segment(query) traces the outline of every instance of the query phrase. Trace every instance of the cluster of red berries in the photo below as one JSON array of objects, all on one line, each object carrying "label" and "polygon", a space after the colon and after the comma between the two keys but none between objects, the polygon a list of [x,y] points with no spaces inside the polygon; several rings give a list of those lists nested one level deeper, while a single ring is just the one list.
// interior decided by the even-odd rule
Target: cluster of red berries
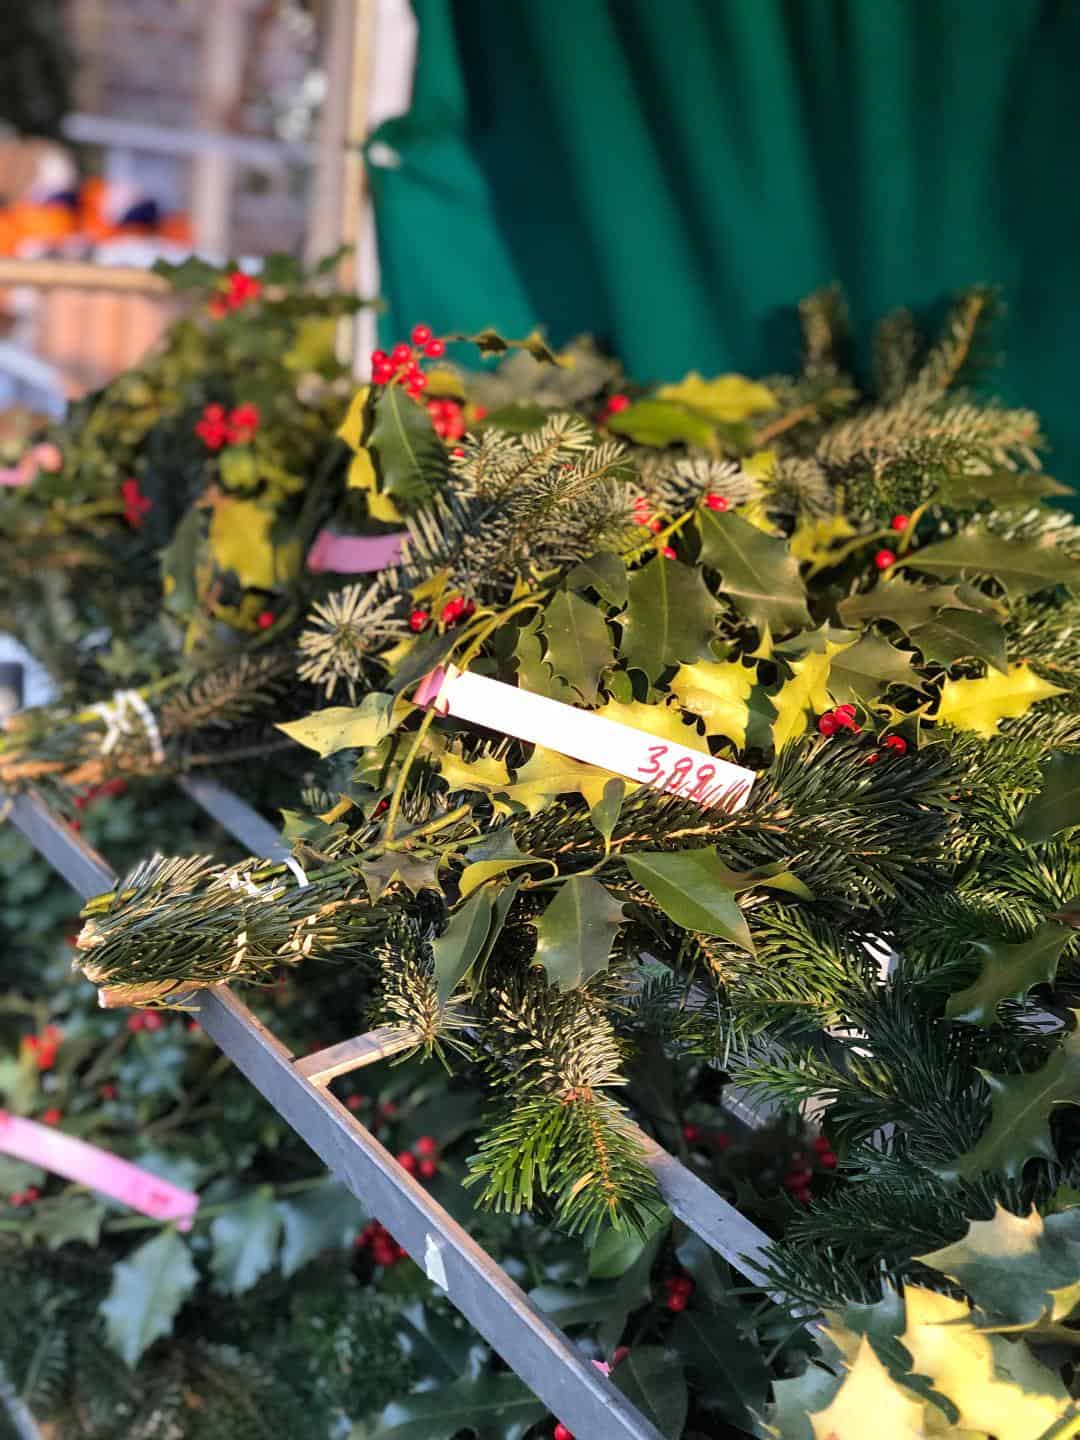
[{"label": "cluster of red berries", "polygon": [[152,509],[153,502],[142,493],[139,482],[136,478],[130,478],[123,481],[120,486],[120,493],[124,506],[123,514],[125,521],[135,529],[141,528],[144,516]]},{"label": "cluster of red berries", "polygon": [[238,270],[230,273],[226,278],[226,289],[211,298],[208,308],[211,315],[215,318],[221,318],[230,311],[241,308],[246,304],[260,298],[263,290],[262,281]]},{"label": "cluster of red berries", "polygon": [[438,1172],[439,1146],[432,1135],[423,1135],[417,1139],[411,1150],[400,1151],[396,1158],[399,1165],[410,1175],[416,1175],[425,1180],[432,1180]]},{"label": "cluster of red berries", "polygon": [[155,1032],[161,1029],[164,1023],[163,1017],[156,1011],[150,1010],[145,1012],[137,1011],[128,1017],[126,1024],[128,1031],[134,1033],[142,1031]]},{"label": "cluster of red berries", "polygon": [[653,515],[650,502],[644,495],[637,495],[633,502],[634,521],[638,525],[646,527],[653,533],[658,533],[663,527],[662,522],[659,517]]},{"label": "cluster of red berries", "polygon": [[413,398],[418,398],[429,382],[419,366],[422,358],[438,359],[445,353],[445,341],[433,335],[430,325],[418,324],[411,332],[412,345],[399,341],[389,353],[380,349],[373,351],[370,358],[373,384],[380,385],[395,383],[401,384]]},{"label": "cluster of red berries", "polygon": [[[476,605],[473,600],[458,596],[446,602],[440,613],[440,619],[443,625],[450,626],[470,618],[476,612]],[[432,620],[431,612],[421,606],[412,611],[409,617],[409,627],[415,634],[424,631]]]},{"label": "cluster of red berries", "polygon": [[371,1221],[365,1226],[356,1239],[356,1248],[370,1250],[373,1263],[389,1268],[407,1257],[407,1252],[397,1243],[386,1229],[378,1221]]},{"label": "cluster of red berries", "polygon": [[43,1071],[53,1068],[62,1035],[61,1029],[49,1023],[39,1034],[25,1037],[23,1043],[25,1049],[33,1058],[39,1070]]},{"label": "cluster of red berries", "polygon": [[704,496],[703,503],[705,507],[713,511],[723,513],[729,510],[731,506],[730,500],[725,496],[715,492],[709,492]]},{"label": "cluster of red berries", "polygon": [[667,1278],[664,1282],[664,1288],[666,1295],[665,1305],[668,1310],[677,1313],[686,1309],[695,1287],[692,1279],[688,1275],[681,1274]]},{"label": "cluster of red berries", "polygon": [[861,733],[861,727],[855,722],[856,707],[851,704],[842,704],[834,709],[823,713],[817,721],[817,728],[820,734],[829,737],[841,730],[846,730],[856,735]]},{"label": "cluster of red berries", "polygon": [[467,429],[464,418],[464,408],[460,402],[452,398],[430,398],[427,403],[427,408],[431,417],[436,434],[448,441],[459,441],[465,434]]},{"label": "cluster of red berries", "polygon": [[39,1199],[42,1193],[40,1189],[36,1187],[30,1187],[24,1191],[11,1193],[8,1197],[8,1204],[15,1207],[33,1203]]},{"label": "cluster of red berries", "polygon": [[598,421],[602,423],[612,416],[626,410],[631,404],[629,397],[624,394],[616,393],[607,398],[598,416]]},{"label": "cluster of red berries", "polygon": [[244,403],[229,411],[221,404],[209,404],[205,406],[200,419],[194,427],[197,435],[210,450],[217,451],[227,445],[251,443],[260,425],[260,413],[258,407],[251,403]]},{"label": "cluster of red berries", "polygon": [[[898,757],[907,753],[908,746],[904,738],[898,735],[892,735],[885,737],[882,743],[885,749],[894,752]],[[866,756],[865,764],[876,764],[880,757],[880,752],[875,751]]]},{"label": "cluster of red berries", "polygon": [[[784,1184],[794,1199],[802,1204],[808,1204],[811,1198],[811,1187],[813,1179],[813,1172],[806,1164],[807,1157],[801,1154],[796,1154],[791,1157],[792,1168],[785,1177]],[[817,1165],[824,1170],[834,1169],[837,1163],[837,1158],[827,1138],[819,1134],[811,1143]]]},{"label": "cluster of red berries", "polygon": [[127,783],[123,778],[117,777],[98,786],[93,787],[82,794],[74,796],[73,803],[76,809],[83,810],[88,808],[100,799],[116,797],[126,792]]},{"label": "cluster of red berries", "polygon": [[683,1124],[682,1131],[683,1138],[688,1146],[699,1146],[708,1145],[718,1151],[722,1152],[728,1149],[732,1142],[730,1135],[723,1131],[711,1132],[707,1134],[697,1125],[692,1123]]}]

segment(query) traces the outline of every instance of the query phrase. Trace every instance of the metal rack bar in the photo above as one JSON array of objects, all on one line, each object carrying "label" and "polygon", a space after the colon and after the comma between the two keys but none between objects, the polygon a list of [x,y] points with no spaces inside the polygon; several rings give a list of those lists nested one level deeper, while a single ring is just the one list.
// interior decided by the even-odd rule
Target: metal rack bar
[{"label": "metal rack bar", "polygon": [[[304,1057],[295,1057],[226,986],[218,986],[192,997],[204,1030],[344,1184],[385,1227],[549,1409],[577,1434],[600,1440],[659,1440],[658,1432],[531,1301],[494,1261],[326,1088],[334,1075],[392,1053],[385,1032],[374,1031]],[[762,1262],[767,1237],[672,1156],[638,1132],[661,1191],[672,1212],[754,1282],[764,1281]],[[9,803],[8,818],[84,899],[113,887],[117,877],[107,864],[34,794],[22,794]],[[277,860],[287,852],[275,829],[236,796],[207,780],[184,780],[183,789],[251,852]]]}]

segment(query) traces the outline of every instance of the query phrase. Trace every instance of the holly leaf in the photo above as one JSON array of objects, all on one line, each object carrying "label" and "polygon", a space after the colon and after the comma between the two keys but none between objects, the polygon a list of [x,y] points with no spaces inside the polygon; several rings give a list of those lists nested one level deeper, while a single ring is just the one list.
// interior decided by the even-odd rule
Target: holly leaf
[{"label": "holly leaf", "polygon": [[276,546],[271,535],[278,515],[274,508],[256,500],[238,499],[221,493],[213,504],[207,539],[217,568],[224,573],[234,573],[241,587],[271,591],[297,574],[300,562],[300,544],[294,539]]},{"label": "holly leaf", "polygon": [[605,718],[647,733],[659,739],[682,745],[704,754],[710,754],[706,738],[699,733],[696,725],[686,723],[678,708],[664,701],[654,704],[630,700],[625,702],[610,699],[602,706],[596,708],[594,713]]},{"label": "holly leaf", "polygon": [[567,703],[574,703],[574,693],[562,678],[554,674],[552,666],[544,659],[544,651],[539,632],[540,616],[538,615],[519,631],[513,654],[517,664],[517,679],[519,687],[530,692]]},{"label": "holly leaf", "polygon": [[773,636],[810,626],[811,620],[806,603],[806,592],[796,560],[791,554],[785,540],[768,534],[734,514],[720,514],[702,509],[696,517],[701,539],[701,560],[704,565],[720,573],[724,593],[762,632],[767,626]]},{"label": "holly leaf", "polygon": [[664,1209],[650,1215],[643,1232],[610,1226],[602,1230],[589,1251],[587,1272],[590,1280],[617,1280],[642,1262],[647,1250],[654,1252],[659,1239],[670,1227],[672,1219],[670,1211]]},{"label": "holly leaf", "polygon": [[742,873],[728,869],[714,849],[703,848],[670,852],[635,852],[624,857],[634,880],[645,888],[668,917],[684,928],[725,937],[753,954],[753,945],[745,918],[735,899],[738,893],[760,886],[795,890],[807,899],[809,892],[780,862]]},{"label": "holly leaf", "polygon": [[426,406],[412,399],[399,384],[381,387],[374,405],[374,421],[367,445],[379,477],[381,492],[407,508],[418,504],[444,483],[448,472],[447,450],[435,432]]},{"label": "holly leaf", "polygon": [[725,662],[705,662],[681,666],[669,687],[684,709],[703,718],[707,736],[721,735],[729,739],[740,749],[745,747],[747,726],[750,718],[749,701],[757,680],[756,666],[748,667],[737,661]]},{"label": "holly leaf", "polygon": [[916,1400],[907,1389],[896,1382],[876,1354],[868,1339],[862,1338],[854,1361],[828,1406],[810,1415],[811,1432],[815,1440],[865,1440],[868,1418],[873,1417],[872,1425],[874,1440],[923,1440],[927,1432],[923,1422],[923,1404]]},{"label": "holly leaf", "polygon": [[481,753],[474,760],[468,761],[451,749],[444,739],[434,732],[429,732],[427,750],[436,756],[439,772],[451,791],[472,790],[487,792],[504,788],[511,781],[504,761],[492,755]]},{"label": "holly leaf", "polygon": [[942,689],[936,720],[960,730],[972,731],[988,739],[994,736],[1001,719],[1021,717],[1038,701],[1064,692],[1058,687],[1044,680],[1024,662],[1010,666],[1004,675],[996,672],[977,679],[947,680]]},{"label": "holly leaf", "polygon": [[235,1295],[248,1291],[273,1267],[282,1226],[282,1217],[271,1186],[259,1186],[241,1202],[216,1216],[211,1225],[212,1253],[211,1268],[220,1290]]},{"label": "holly leaf", "polygon": [[686,1422],[689,1400],[686,1382],[681,1363],[672,1351],[656,1346],[634,1346],[613,1371],[611,1377],[616,1386],[667,1440],[676,1440],[682,1436]]},{"label": "holly leaf", "polygon": [[597,880],[588,876],[572,876],[559,887],[556,895],[536,922],[537,942],[534,963],[542,965],[550,983],[557,983],[563,990],[580,987],[593,975],[606,969],[616,932],[624,922],[623,905]]},{"label": "holly leaf", "polygon": [[93,1195],[68,1189],[60,1195],[39,1201],[34,1208],[30,1222],[35,1236],[45,1241],[49,1249],[57,1249],[67,1243],[78,1241],[94,1247],[99,1243],[101,1225],[105,1215],[104,1205]]},{"label": "holly leaf", "polygon": [[382,692],[370,692],[358,707],[330,707],[297,721],[279,724],[275,727],[303,746],[315,751],[323,758],[345,749],[374,747],[406,718],[407,707],[400,706],[395,714],[393,696]]},{"label": "holly leaf", "polygon": [[628,607],[622,621],[623,631],[620,649],[628,664],[643,671],[650,680],[655,680],[667,666],[708,656],[718,605],[706,587],[699,569],[657,557],[633,573],[628,585]]},{"label": "holly leaf", "polygon": [[560,366],[567,363],[548,346],[539,330],[534,330],[522,340],[506,339],[492,327],[488,327],[473,334],[457,333],[444,337],[450,342],[466,342],[474,344],[483,356],[501,355],[515,349],[524,351],[535,360],[551,365]]},{"label": "holly leaf", "polygon": [[476,1440],[522,1440],[528,1430],[546,1415],[547,1409],[514,1374],[503,1373],[463,1377],[449,1385],[408,1395],[386,1407],[379,1418],[370,1440],[450,1440],[467,1430],[474,1432]]},{"label": "holly leaf", "polygon": [[606,785],[613,777],[609,771],[556,753],[537,745],[528,761],[517,771],[515,781],[498,792],[501,799],[521,805],[532,815],[547,807],[556,797],[563,794],[580,793],[591,807],[601,799]]},{"label": "holly leaf", "polygon": [[974,949],[983,957],[980,975],[971,985],[951,996],[946,1007],[946,1017],[985,1027],[995,1024],[999,1002],[1009,998],[1022,998],[1036,984],[1052,984],[1056,975],[1060,954],[1074,933],[1069,927],[1050,921],[1043,923],[1031,938],[1019,944],[1010,944],[1003,941],[974,941]]},{"label": "holly leaf", "polygon": [[982,474],[960,470],[948,474],[943,489],[943,496],[950,504],[990,503],[995,509],[1029,507],[1042,499],[1072,495],[1072,489],[1039,471],[1017,472],[1005,468]]},{"label": "holly leaf", "polygon": [[850,643],[825,640],[823,649],[809,651],[803,659],[787,661],[792,673],[776,694],[769,697],[776,714],[772,730],[773,742],[778,751],[786,744],[802,735],[813,717],[831,707],[830,676],[834,657],[847,648]]},{"label": "holly leaf", "polygon": [[989,577],[999,582],[1011,601],[1061,584],[1077,586],[1077,563],[1050,539],[1045,541],[1011,540],[991,534],[979,528],[973,528],[959,535],[909,554],[900,563],[920,571],[942,576]]},{"label": "holly leaf", "polygon": [[683,405],[721,424],[733,424],[777,407],[777,398],[765,385],[736,374],[726,374],[707,381],[698,372],[692,371],[679,382],[662,386],[656,393],[659,399]]},{"label": "holly leaf", "polygon": [[838,614],[843,624],[859,629],[876,620],[889,620],[908,633],[932,620],[944,609],[968,609],[956,585],[927,585],[898,576],[880,582],[870,591],[848,597],[838,605]]},{"label": "holly leaf", "polygon": [[681,405],[652,398],[647,398],[636,402],[620,412],[608,416],[605,422],[608,429],[629,439],[636,444],[654,447],[663,447],[682,442],[698,448],[710,449],[714,443],[715,427],[709,420]]},{"label": "holly leaf", "polygon": [[845,645],[834,651],[828,678],[828,692],[837,703],[871,701],[890,685],[897,684],[920,688],[922,680],[914,670],[912,654],[899,650],[881,637],[870,631],[852,645]]},{"label": "holly leaf", "polygon": [[603,839],[606,847],[610,845],[611,837],[620,813],[626,789],[624,782],[619,779],[612,779],[605,784],[601,799],[590,808],[590,821]]},{"label": "holly leaf", "polygon": [[326,1250],[339,1252],[348,1248],[366,1217],[365,1211],[358,1200],[341,1182],[328,1178],[323,1183],[301,1195],[280,1203],[279,1210],[283,1227],[283,1240],[281,1250],[281,1268],[284,1276],[289,1277]]},{"label": "holly leaf", "polygon": [[490,889],[481,889],[451,914],[447,929],[432,942],[434,957],[434,969],[439,999],[445,1004],[480,954],[491,928],[492,916],[492,894]]},{"label": "holly leaf", "polygon": [[1003,1076],[983,1070],[979,1070],[992,1095],[991,1118],[975,1147],[941,1170],[944,1179],[969,1178],[988,1172],[1001,1172],[1013,1179],[1019,1179],[1028,1160],[1035,1158],[1054,1160],[1056,1156],[1050,1133],[1050,1119],[1054,1106],[1080,1104],[1080,1031],[1073,1031],[1040,1069],[1024,1074]]},{"label": "holly leaf", "polygon": [[593,701],[598,694],[600,674],[614,659],[614,647],[608,626],[600,611],[572,590],[558,591],[544,610],[543,631],[547,645],[547,659],[555,674],[568,682],[587,703]]},{"label": "holly leaf", "polygon": [[40,1187],[45,1183],[46,1172],[41,1168],[11,1157],[0,1154],[0,1193],[6,1195],[32,1187]]},{"label": "holly leaf", "polygon": [[1070,1211],[1043,1218],[1034,1208],[1025,1219],[997,1205],[990,1221],[969,1221],[967,1233],[960,1241],[915,1259],[955,1280],[988,1317],[1028,1329],[1044,1321],[1059,1322],[1068,1318],[1080,1302],[1080,1212]]},{"label": "holly leaf", "polygon": [[414,895],[424,888],[438,889],[434,861],[403,853],[389,852],[376,859],[363,861],[361,873],[372,901],[377,901],[395,882],[405,885]]},{"label": "holly leaf", "polygon": [[[1027,1346],[980,1332],[971,1321],[970,1309],[964,1302],[911,1285],[905,1291],[907,1325],[900,1341],[911,1356],[913,1372],[930,1380],[934,1390],[956,1407],[958,1430],[994,1435],[995,1440],[1033,1440],[1046,1434],[1069,1405],[1069,1397],[1059,1377],[1035,1360]],[[875,1440],[879,1432],[876,1410],[865,1411],[875,1415]]]},{"label": "holly leaf", "polygon": [[574,566],[567,576],[566,583],[571,590],[593,589],[604,600],[614,608],[621,609],[625,606],[628,593],[628,577],[625,564],[621,558],[610,552],[602,551]]},{"label": "holly leaf", "polygon": [[945,608],[934,618],[914,629],[911,638],[927,662],[935,662],[947,668],[960,659],[977,658],[1005,673],[1008,667],[1004,628],[992,615],[965,609]]},{"label": "holly leaf", "polygon": [[773,1403],[768,1412],[769,1427],[767,1432],[777,1440],[814,1440],[811,1412],[823,1410],[835,1397],[843,1382],[843,1378],[817,1365],[811,1364],[802,1374],[791,1379],[773,1381]]},{"label": "holly leaf", "polygon": [[113,1267],[110,1291],[99,1307],[105,1319],[109,1345],[132,1369],[152,1341],[170,1334],[176,1314],[197,1283],[198,1275],[186,1244],[172,1228],[163,1231]]},{"label": "holly leaf", "polygon": [[1043,785],[1040,792],[1027,802],[1018,819],[1018,834],[1029,843],[1041,843],[1061,831],[1080,824],[1080,753],[1054,753],[1042,766]]},{"label": "holly leaf", "polygon": [[708,1312],[693,1308],[679,1315],[668,1335],[668,1342],[679,1356],[689,1373],[700,1402],[730,1423],[752,1433],[755,1416],[763,1414],[769,1390],[770,1376],[759,1348],[740,1333],[737,1324],[740,1318],[737,1312]]},{"label": "holly leaf", "polygon": [[511,870],[531,864],[549,864],[555,869],[554,862],[541,860],[520,850],[513,832],[508,826],[503,826],[488,834],[479,844],[471,846],[468,852],[471,861],[463,870],[459,882],[459,892],[463,899],[489,880],[505,874]]}]

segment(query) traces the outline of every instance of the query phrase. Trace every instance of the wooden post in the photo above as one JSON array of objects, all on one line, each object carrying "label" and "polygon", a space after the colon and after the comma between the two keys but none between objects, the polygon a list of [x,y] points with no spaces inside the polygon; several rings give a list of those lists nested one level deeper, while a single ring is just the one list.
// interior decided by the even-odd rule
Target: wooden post
[{"label": "wooden post", "polygon": [[[228,131],[242,86],[247,7],[244,0],[213,0],[203,5],[202,50],[200,69],[199,121],[203,128],[218,132]],[[216,149],[197,154],[193,164],[191,200],[192,222],[196,249],[210,256],[222,259],[229,257],[235,162],[224,150]]]}]

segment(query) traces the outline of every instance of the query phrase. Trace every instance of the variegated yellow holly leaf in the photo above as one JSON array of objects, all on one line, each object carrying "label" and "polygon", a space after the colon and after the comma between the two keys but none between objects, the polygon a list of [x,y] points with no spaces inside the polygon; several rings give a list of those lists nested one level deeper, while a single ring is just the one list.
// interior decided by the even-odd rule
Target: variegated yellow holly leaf
[{"label": "variegated yellow holly leaf", "polygon": [[710,753],[706,738],[699,734],[695,726],[686,724],[677,707],[665,703],[651,704],[634,701],[623,703],[611,699],[592,712],[617,723],[644,731],[660,739],[680,744],[705,754]]},{"label": "variegated yellow holly leaf", "polygon": [[559,795],[579,792],[592,808],[602,798],[605,786],[613,777],[612,772],[559,754],[537,745],[532,756],[517,773],[516,781],[498,791],[500,798],[520,804],[532,815],[541,811]]},{"label": "variegated yellow holly leaf", "polygon": [[358,449],[362,442],[364,426],[364,411],[369,395],[369,387],[362,387],[353,398],[345,417],[337,433],[339,437],[353,450]]},{"label": "variegated yellow holly leaf", "polygon": [[757,413],[775,408],[777,402],[775,396],[766,386],[736,374],[723,375],[707,381],[697,371],[689,373],[681,382],[661,387],[657,393],[658,398],[682,404],[720,423],[734,423],[747,419]]},{"label": "variegated yellow holly leaf", "polygon": [[773,741],[777,750],[804,733],[811,718],[830,708],[831,702],[828,685],[833,656],[849,648],[852,642],[836,642],[826,640],[821,652],[810,652],[802,659],[789,662],[793,675],[770,700],[778,715],[773,725]]},{"label": "variegated yellow holly leaf", "polygon": [[749,714],[748,700],[756,680],[756,668],[745,666],[739,662],[701,662],[693,665],[682,665],[672,681],[670,688],[685,709],[703,718],[708,735],[724,735],[742,749],[746,743],[746,731]]},{"label": "variegated yellow holly leaf", "polygon": [[973,731],[988,739],[996,734],[1001,719],[1021,717],[1038,701],[1064,692],[1059,688],[1044,680],[1025,663],[1010,665],[1006,673],[994,671],[979,679],[947,680],[943,687],[936,719],[957,729]]},{"label": "variegated yellow holly leaf", "polygon": [[488,793],[505,790],[510,783],[510,776],[504,761],[493,756],[481,754],[475,761],[468,761],[451,749],[441,737],[430,731],[426,749],[436,757],[440,775],[447,783],[451,790],[476,790]]},{"label": "variegated yellow holly leaf", "polygon": [[856,531],[844,516],[837,515],[814,518],[804,517],[799,521],[789,542],[790,553],[800,561],[816,562],[825,558],[834,544],[855,535]]},{"label": "variegated yellow holly leaf", "polygon": [[927,1433],[923,1423],[924,1405],[893,1379],[874,1351],[868,1339],[863,1338],[853,1363],[830,1405],[809,1416],[814,1440],[866,1440],[871,1435],[877,1440],[921,1440]]},{"label": "variegated yellow holly leaf", "polygon": [[276,512],[255,502],[222,495],[214,503],[209,530],[209,544],[216,565],[222,572],[233,571],[243,587],[271,590],[293,577],[299,569],[300,557],[299,542],[294,540],[275,546],[271,537]]},{"label": "variegated yellow holly leaf", "polygon": [[388,523],[399,523],[403,521],[403,517],[400,511],[390,496],[379,492],[370,492],[368,498],[368,513],[374,519]]},{"label": "variegated yellow holly leaf", "polygon": [[373,492],[377,485],[377,479],[370,453],[366,447],[358,446],[350,463],[347,475],[347,488]]},{"label": "variegated yellow holly leaf", "polygon": [[776,452],[770,449],[756,451],[741,460],[741,467],[744,473],[757,480],[765,480],[771,477],[776,467],[777,461]]}]

